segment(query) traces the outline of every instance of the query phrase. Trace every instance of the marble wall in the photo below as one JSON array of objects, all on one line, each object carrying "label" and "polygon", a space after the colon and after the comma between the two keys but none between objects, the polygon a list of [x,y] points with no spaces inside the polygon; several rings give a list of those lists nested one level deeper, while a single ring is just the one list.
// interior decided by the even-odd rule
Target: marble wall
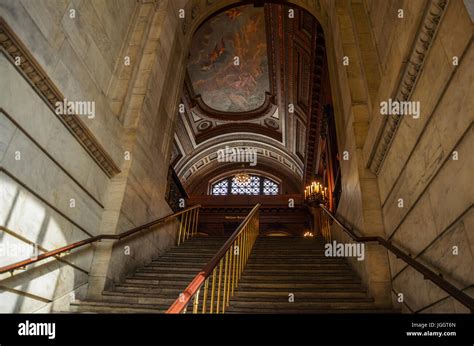
[{"label": "marble wall", "polygon": [[[4,50],[0,55],[1,82],[0,105],[0,219],[0,246],[38,243],[41,253],[98,234],[122,232],[171,213],[164,196],[175,104],[174,88],[163,90],[164,83],[180,83],[170,59],[173,54],[180,55],[181,44],[175,38],[178,1],[82,1],[78,0],[50,1],[26,1],[5,0],[0,5],[0,15],[57,89],[69,100],[95,102],[95,118],[81,117],[94,138],[121,170],[119,174],[109,178],[54,112]],[[119,243],[105,242],[85,247],[57,260],[44,261],[13,274],[3,274],[0,278],[0,312],[67,310],[70,299],[99,295],[105,285],[111,285],[138,266],[149,261],[174,243],[177,226],[175,221],[142,235],[126,239]],[[0,265],[6,265],[25,257],[9,255],[0,258]],[[21,152],[21,160],[16,160],[17,152]],[[72,197],[75,204],[74,208],[69,207]],[[130,65],[124,62],[130,56]]]},{"label": "marble wall", "polygon": [[[420,102],[421,118],[403,117],[378,176],[386,237],[431,268],[457,287],[464,290],[472,295],[474,282],[474,265],[472,211],[474,189],[469,177],[474,168],[474,160],[470,152],[474,140],[473,135],[474,103],[472,99],[474,51],[472,45],[472,22],[462,1],[451,1],[446,8],[411,96],[411,100]],[[429,281],[424,280],[421,275],[394,257],[390,256],[395,301],[395,292],[404,294],[403,309],[407,311],[436,312],[467,312],[466,308],[450,298]],[[394,67],[387,66],[387,80],[395,79],[394,73],[402,64],[401,58],[405,54],[400,43],[397,63],[396,56],[389,55],[385,60]],[[402,31],[395,26],[392,33],[379,29],[381,42],[399,41],[398,32]],[[378,95],[390,96],[390,88],[382,87]],[[377,15],[376,5],[374,0],[372,6],[374,19]],[[403,199],[403,207],[399,206],[399,199]]]},{"label": "marble wall", "polygon": [[[103,198],[106,191],[108,178],[58,120],[56,116],[7,58],[2,52],[0,58],[0,87],[2,91],[0,115],[0,226],[0,242],[3,254],[0,258],[0,266],[23,260],[31,243],[38,244],[40,252],[55,249],[97,234],[103,208]],[[67,255],[62,261],[49,260],[33,265],[24,271],[15,271],[12,277],[9,272],[0,275],[0,311],[5,312],[47,311],[51,309],[67,309],[71,293],[81,295],[85,288],[93,254],[89,246]]]},{"label": "marble wall", "polygon": [[[437,2],[411,1],[407,2],[368,0],[334,4],[327,1],[326,6],[330,25],[326,29],[326,39],[331,41],[329,48],[330,69],[332,93],[335,100],[336,122],[340,152],[347,151],[351,158],[341,161],[343,192],[337,213],[363,235],[378,235],[386,238],[445,278],[457,287],[472,295],[474,291],[472,217],[473,191],[468,176],[473,168],[473,158],[467,152],[472,143],[473,101],[468,96],[473,91],[472,60],[472,21],[463,2],[453,1],[442,11],[436,6]],[[373,264],[351,261],[370,291],[374,292],[374,283],[383,288],[383,294],[391,291],[393,307],[406,312],[467,312],[466,308],[453,299],[417,272],[390,254],[388,261],[379,250],[368,256],[374,258]],[[381,126],[380,102],[395,96],[403,72],[419,38],[426,10],[442,14],[437,30],[427,49],[423,64],[409,99],[421,103],[421,117],[416,119],[410,116],[403,117],[379,169],[373,171],[371,154],[376,145],[374,140]],[[333,234],[338,241],[350,241],[349,237],[334,225]],[[340,63],[345,55],[351,62],[345,67]],[[401,304],[398,300],[398,293],[403,293],[404,299]],[[403,10],[403,18],[399,17],[399,9]],[[403,207],[399,207],[399,199],[403,199]],[[454,160],[454,151],[459,158]]]}]

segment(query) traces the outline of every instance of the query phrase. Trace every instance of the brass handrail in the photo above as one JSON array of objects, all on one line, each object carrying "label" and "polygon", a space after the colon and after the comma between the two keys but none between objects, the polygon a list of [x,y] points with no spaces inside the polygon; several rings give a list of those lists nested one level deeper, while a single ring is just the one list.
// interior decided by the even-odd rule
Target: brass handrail
[{"label": "brass handrail", "polygon": [[[234,296],[234,290],[237,286],[254,244],[259,232],[259,213],[260,204],[257,204],[216,254],[196,276],[165,313],[186,313],[188,304],[193,300],[193,313],[224,313],[229,304],[230,296]],[[203,297],[200,303],[200,293],[204,285]]]},{"label": "brass handrail", "polygon": [[134,228],[120,234],[103,234],[88,238],[38,255],[34,258],[23,260],[0,268],[0,274],[13,271],[17,269],[22,269],[26,266],[43,260],[50,257],[56,256],[82,246],[105,239],[120,240],[156,225],[166,222],[181,215],[183,215],[180,221],[180,226],[177,241],[178,245],[190,237],[191,237],[197,233],[197,228],[199,209],[202,205],[196,205],[177,212],[140,226]]},{"label": "brass handrail", "polygon": [[[474,310],[474,299],[456,287],[427,267],[407,254],[387,240],[378,236],[359,236],[339,221],[336,216],[323,205],[319,205],[326,215],[327,215],[346,233],[355,241],[364,243],[369,242],[377,242],[393,253],[396,257],[401,259],[414,269],[423,275],[425,279],[428,279],[451,296],[469,309],[473,314]],[[327,236],[330,236],[330,227],[329,222],[322,220],[323,230],[323,234],[327,240]],[[324,228],[328,228],[325,231]]]}]

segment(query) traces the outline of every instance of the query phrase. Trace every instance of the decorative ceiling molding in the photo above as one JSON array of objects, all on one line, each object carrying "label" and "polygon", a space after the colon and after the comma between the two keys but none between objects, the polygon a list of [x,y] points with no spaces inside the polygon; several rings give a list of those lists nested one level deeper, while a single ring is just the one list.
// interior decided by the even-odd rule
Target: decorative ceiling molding
[{"label": "decorative ceiling molding", "polygon": [[[426,9],[408,59],[401,77],[392,99],[399,101],[405,101],[409,100],[420,75],[423,69],[423,65],[429,52],[432,43],[437,32],[438,27],[447,6],[447,0],[437,0],[435,1],[430,1]],[[368,166],[372,172],[378,175],[389,150],[401,121],[402,115],[391,115],[389,116],[384,116],[368,162]]]},{"label": "decorative ceiling molding", "polygon": [[[120,169],[84,123],[78,115],[60,114],[54,111],[56,102],[63,102],[64,97],[40,65],[26,47],[16,35],[9,25],[0,16],[0,43],[2,50],[38,94],[42,97],[53,112],[63,124],[71,133],[108,177],[110,178],[119,173]],[[18,67],[14,62],[19,56],[21,63]]]},{"label": "decorative ceiling molding", "polygon": [[189,156],[189,160],[185,162],[182,166],[176,168],[177,173],[184,185],[194,175],[205,168],[215,164],[224,165],[226,162],[217,162],[217,152],[219,149],[223,149],[227,146],[230,148],[245,148],[252,147],[257,149],[257,166],[253,168],[258,168],[259,162],[265,158],[269,163],[277,169],[285,169],[291,172],[294,176],[296,181],[301,181],[303,174],[301,167],[295,160],[284,151],[262,143],[249,141],[232,141],[227,142],[221,142],[213,146],[194,153]]},{"label": "decorative ceiling molding", "polygon": [[[320,55],[324,55],[324,40],[316,37],[324,34],[319,23],[309,12],[288,3],[265,3],[265,25],[267,36],[267,49],[270,89],[266,96],[264,104],[256,110],[235,114],[231,112],[221,112],[211,108],[194,92],[190,77],[186,76],[183,90],[182,101],[184,107],[177,125],[177,133],[187,137],[181,142],[193,144],[185,147],[186,151],[182,159],[176,164],[175,169],[185,185],[194,180],[205,179],[207,172],[215,170],[216,151],[229,143],[244,144],[259,148],[259,157],[268,161],[268,167],[272,167],[276,170],[287,170],[294,184],[300,188],[303,182],[305,158],[308,152],[314,152],[317,148],[306,149],[308,122],[315,97],[319,103],[322,92],[321,76],[323,67]],[[230,4],[232,1],[214,1],[217,13],[246,2]],[[289,8],[295,9],[295,17],[289,20],[287,14]],[[208,11],[202,2],[197,11]],[[294,106],[294,113],[288,113],[290,103]],[[319,77],[317,84],[313,82],[316,71]],[[204,19],[198,16],[198,20],[209,20],[211,13]],[[313,68],[315,60],[321,65]],[[217,8],[218,3],[224,4],[222,8]]]},{"label": "decorative ceiling molding", "polygon": [[199,96],[195,96],[189,77],[187,76],[185,80],[182,97],[182,102],[184,106],[184,111],[181,115],[181,119],[183,123],[179,122],[178,127],[184,125],[186,131],[195,147],[206,141],[215,137],[237,132],[243,132],[256,134],[273,139],[281,143],[282,141],[282,130],[281,126],[282,122],[279,116],[275,117],[278,113],[278,109],[274,102],[274,97],[269,93],[267,93],[265,103],[257,110],[235,114],[231,112],[220,112],[207,107]]},{"label": "decorative ceiling molding", "polygon": [[196,135],[196,143],[199,144],[214,137],[228,134],[234,132],[242,132],[253,133],[269,137],[281,142],[281,133],[276,132],[274,129],[267,125],[267,127],[258,124],[248,123],[233,123],[225,124],[214,127]]},{"label": "decorative ceiling molding", "polygon": [[203,142],[197,146],[186,150],[186,159],[181,160],[175,167],[177,173],[183,166],[197,155],[211,148],[217,148],[216,150],[225,145],[230,143],[232,144],[253,143],[250,146],[256,147],[257,146],[268,148],[286,155],[298,166],[300,171],[303,172],[303,166],[304,162],[298,156],[288,152],[285,147],[275,139],[257,134],[245,132],[231,132],[233,133],[228,133],[214,137]]},{"label": "decorative ceiling molding", "polygon": [[197,108],[196,110],[198,114],[204,114],[209,117],[221,120],[234,121],[243,121],[258,118],[274,114],[275,105],[274,107],[275,100],[273,95],[266,91],[264,103],[261,106],[254,110],[242,112],[225,112],[216,110],[210,107],[205,103],[200,95],[197,95],[191,99],[193,107]]}]

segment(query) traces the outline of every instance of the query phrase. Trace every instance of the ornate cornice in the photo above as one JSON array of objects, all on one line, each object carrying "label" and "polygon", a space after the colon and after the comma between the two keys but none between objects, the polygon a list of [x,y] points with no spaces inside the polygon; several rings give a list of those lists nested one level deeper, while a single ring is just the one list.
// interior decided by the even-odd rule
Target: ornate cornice
[{"label": "ornate cornice", "polygon": [[13,64],[21,73],[39,95],[42,96],[46,103],[52,110],[63,124],[84,148],[108,177],[112,177],[120,172],[119,168],[91,132],[78,115],[58,114],[54,111],[56,102],[63,102],[64,97],[23,43],[19,39],[7,23],[0,16],[0,45],[3,49],[4,53],[14,61],[16,58],[20,57],[21,65]]},{"label": "ornate cornice", "polygon": [[321,101],[322,93],[326,91],[322,89],[323,79],[323,72],[326,67],[326,59],[325,42],[321,26],[318,24],[316,34],[314,38],[313,68],[311,77],[312,83],[311,98],[307,118],[306,147],[304,181],[307,185],[314,177],[315,166],[319,153],[319,140],[320,136],[322,112]]},{"label": "ornate cornice", "polygon": [[[439,24],[447,6],[447,0],[437,0],[435,1],[430,1],[422,20],[408,59],[393,98],[394,100],[403,101],[409,100],[411,96],[422,70],[425,60],[437,31]],[[386,157],[400,123],[402,115],[391,115],[384,118],[375,143],[368,163],[370,168],[373,173],[378,174]]]},{"label": "ornate cornice", "polygon": [[[271,162],[271,166],[275,166],[277,170],[282,170],[286,169],[294,175],[295,181],[301,181],[303,172],[299,164],[287,153],[268,144],[262,143],[256,143],[252,141],[246,141],[242,143],[227,142],[218,144],[193,153],[185,163],[179,167],[175,167],[176,171],[182,182],[186,185],[188,180],[193,179],[197,175],[201,176],[200,171],[214,170],[218,166],[224,166],[229,163],[217,162],[217,150],[224,148],[226,146],[233,148],[243,148],[252,147],[257,149],[258,157],[258,162],[257,166],[260,167],[266,161]],[[238,167],[242,164],[238,162]]]}]

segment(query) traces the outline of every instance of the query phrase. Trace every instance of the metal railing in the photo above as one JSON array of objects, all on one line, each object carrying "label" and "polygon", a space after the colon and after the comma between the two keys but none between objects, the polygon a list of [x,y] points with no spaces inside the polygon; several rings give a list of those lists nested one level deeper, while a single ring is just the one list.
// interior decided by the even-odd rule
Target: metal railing
[{"label": "metal railing", "polygon": [[251,211],[231,236],[211,260],[196,276],[165,313],[186,313],[188,306],[192,300],[192,313],[224,313],[229,304],[230,298],[234,293],[251,252],[259,231],[259,212],[260,204],[257,204]]},{"label": "metal railing", "polygon": [[200,205],[196,205],[169,215],[117,235],[111,234],[103,234],[88,238],[84,240],[58,248],[54,250],[43,253],[33,258],[23,260],[0,268],[0,275],[9,271],[12,275],[15,270],[22,270],[26,269],[26,266],[46,259],[52,257],[58,259],[60,255],[67,253],[74,249],[96,242],[106,239],[116,240],[118,241],[124,238],[158,225],[181,216],[177,241],[177,245],[183,242],[197,233],[198,218]]},{"label": "metal railing", "polygon": [[444,279],[441,274],[436,273],[417,260],[413,258],[394,245],[390,242],[378,236],[360,236],[346,226],[330,211],[324,206],[324,205],[320,205],[322,211],[321,216],[321,231],[326,240],[327,241],[331,239],[331,221],[333,222],[355,241],[364,243],[369,242],[377,242],[391,252],[398,258],[402,259],[408,265],[423,275],[425,279],[428,279],[451,296],[469,309],[473,314],[474,310],[474,299]]}]

